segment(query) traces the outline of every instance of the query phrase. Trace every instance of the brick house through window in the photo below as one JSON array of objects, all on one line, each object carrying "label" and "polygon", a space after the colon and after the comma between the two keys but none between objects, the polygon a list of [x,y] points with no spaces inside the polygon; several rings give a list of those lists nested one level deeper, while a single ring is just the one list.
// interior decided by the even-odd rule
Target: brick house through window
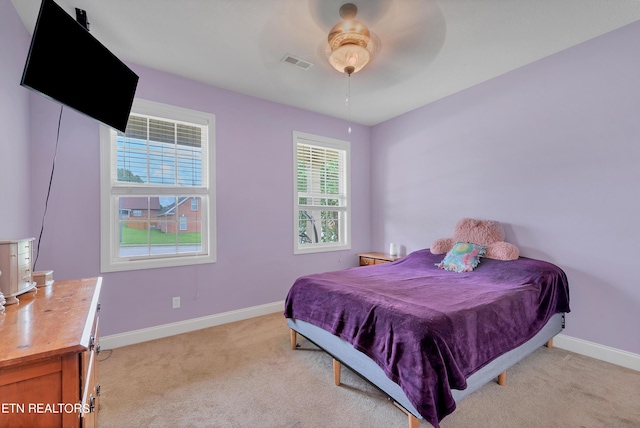
[{"label": "brick house through window", "polygon": [[157,214],[158,224],[161,231],[166,233],[187,232],[201,232],[201,223],[200,208],[201,202],[199,197],[178,197],[175,202],[165,207]]},{"label": "brick house through window", "polygon": [[129,220],[125,224],[128,228],[144,230],[158,228],[157,216],[161,209],[161,206],[158,197],[124,197],[120,199],[120,206],[119,211],[121,220]]}]

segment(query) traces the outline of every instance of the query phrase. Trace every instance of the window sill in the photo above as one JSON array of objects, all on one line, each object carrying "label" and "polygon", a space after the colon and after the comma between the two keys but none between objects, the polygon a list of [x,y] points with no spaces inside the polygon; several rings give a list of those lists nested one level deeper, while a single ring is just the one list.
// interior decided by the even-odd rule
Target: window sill
[{"label": "window sill", "polygon": [[119,261],[102,260],[101,264],[101,273],[112,272],[161,268],[194,265],[212,263],[216,263],[216,259],[214,255],[202,255],[198,256],[194,256],[170,257],[154,259],[125,260]]}]

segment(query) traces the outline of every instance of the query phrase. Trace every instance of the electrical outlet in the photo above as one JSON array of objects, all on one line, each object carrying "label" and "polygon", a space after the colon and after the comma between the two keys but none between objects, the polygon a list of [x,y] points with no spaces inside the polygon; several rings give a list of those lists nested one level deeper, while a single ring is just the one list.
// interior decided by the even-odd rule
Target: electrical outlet
[{"label": "electrical outlet", "polygon": [[172,303],[173,309],[180,308],[180,297],[173,297],[172,299]]}]

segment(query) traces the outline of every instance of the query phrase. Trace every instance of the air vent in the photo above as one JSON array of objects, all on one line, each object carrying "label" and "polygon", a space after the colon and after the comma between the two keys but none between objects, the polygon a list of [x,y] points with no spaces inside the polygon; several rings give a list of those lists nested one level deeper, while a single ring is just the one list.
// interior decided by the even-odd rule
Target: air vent
[{"label": "air vent", "polygon": [[313,67],[313,63],[306,61],[289,54],[288,54],[280,61],[287,63],[288,63],[297,67],[304,70],[308,70],[312,65]]}]

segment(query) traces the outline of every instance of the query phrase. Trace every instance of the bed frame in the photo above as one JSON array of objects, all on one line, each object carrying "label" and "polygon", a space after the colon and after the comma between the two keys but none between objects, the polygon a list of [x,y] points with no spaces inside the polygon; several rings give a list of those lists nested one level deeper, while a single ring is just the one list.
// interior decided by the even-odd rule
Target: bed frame
[{"label": "bed frame", "polygon": [[[376,363],[363,353],[357,350],[349,343],[325,330],[304,321],[288,318],[287,323],[290,328],[291,342],[291,349],[295,351],[299,346],[297,342],[297,334],[301,335],[332,356],[334,380],[336,386],[340,385],[340,367],[344,365],[385,393],[395,405],[408,415],[409,428],[418,428],[423,418],[410,402],[398,384],[390,380]],[[453,399],[458,402],[493,379],[497,378],[498,383],[502,386],[506,385],[506,370],[526,357],[540,347],[544,345],[551,349],[553,337],[562,331],[564,327],[564,313],[559,313],[554,315],[540,331],[530,340],[497,358],[467,378],[467,388],[463,390],[452,390]]]}]

